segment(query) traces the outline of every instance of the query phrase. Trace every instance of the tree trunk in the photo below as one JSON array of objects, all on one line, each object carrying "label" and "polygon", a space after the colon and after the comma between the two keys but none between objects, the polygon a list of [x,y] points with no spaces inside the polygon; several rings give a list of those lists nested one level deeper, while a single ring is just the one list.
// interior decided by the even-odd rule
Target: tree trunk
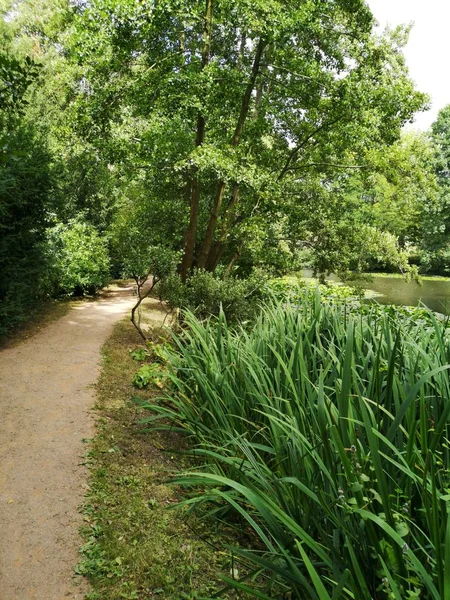
[{"label": "tree trunk", "polygon": [[[240,113],[231,143],[232,147],[238,146],[242,136],[245,123],[248,116],[252,95],[260,68],[262,56],[266,45],[266,41],[260,40],[257,47],[253,63],[251,75],[242,100]],[[197,263],[199,268],[205,268],[206,263],[213,241],[218,219],[221,211],[226,185],[225,181],[219,181],[215,198],[208,225],[199,255]]]},{"label": "tree trunk", "polygon": [[238,249],[235,253],[232,258],[232,259],[228,265],[224,274],[224,278],[226,278],[230,276],[233,266],[240,256],[241,252],[241,247],[240,245]]},{"label": "tree trunk", "polygon": [[205,267],[207,271],[214,272],[222,256],[224,249],[224,245],[222,241],[215,241],[212,245],[211,249],[208,255],[207,261]]},{"label": "tree trunk", "polygon": [[212,211],[211,211],[208,225],[198,259],[197,264],[199,268],[205,268],[208,255],[210,251],[213,242],[214,234],[219,216],[221,211],[226,185],[224,181],[218,183],[216,195]]},{"label": "tree trunk", "polygon": [[[190,215],[189,224],[185,234],[184,252],[180,272],[184,282],[193,264],[198,222],[200,202],[200,183],[196,171],[193,172],[191,184]],[[202,59],[202,70],[205,70],[210,61],[212,30],[213,6],[213,0],[206,0],[204,24]],[[197,120],[196,147],[203,145],[205,135],[205,119],[203,115],[199,114]]]},{"label": "tree trunk", "polygon": [[196,175],[192,178],[190,205],[190,218],[188,227],[185,234],[184,246],[184,250],[180,272],[182,280],[185,281],[193,263],[199,213],[200,197],[200,189],[198,177]]}]

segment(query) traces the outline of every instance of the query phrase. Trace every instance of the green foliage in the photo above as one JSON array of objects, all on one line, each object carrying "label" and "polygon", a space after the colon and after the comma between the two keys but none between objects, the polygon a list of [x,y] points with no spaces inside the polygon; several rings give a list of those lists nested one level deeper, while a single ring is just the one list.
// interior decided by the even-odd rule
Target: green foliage
[{"label": "green foliage", "polygon": [[450,141],[450,105],[439,111],[437,119],[431,126],[431,138],[435,147],[434,171],[439,185],[439,190],[437,196],[434,200],[424,204],[421,216],[421,228],[422,238],[420,244],[422,251],[421,262],[424,270],[446,275],[450,275],[450,264],[449,259],[450,251]]},{"label": "green foliage", "polygon": [[135,375],[132,382],[134,386],[140,389],[147,387],[150,383],[159,381],[162,373],[160,367],[157,365],[151,364],[153,365],[144,364],[146,365],[142,365]]},{"label": "green foliage", "polygon": [[181,336],[173,335],[177,350],[169,353],[171,387],[159,403],[146,403],[153,414],[188,434],[201,466],[176,481],[192,491],[192,497],[184,502],[186,509],[206,504],[221,520],[240,519],[259,537],[258,548],[235,548],[236,554],[267,574],[267,586],[257,591],[251,579],[226,580],[227,587],[253,592],[255,597],[272,598],[275,589],[290,598],[378,600],[412,598],[439,600],[449,594],[449,514],[450,354],[450,333],[448,324],[422,309],[400,318],[396,308],[364,307],[363,311],[321,301],[319,293],[305,292],[299,304],[276,304],[266,307],[251,331],[228,329],[223,312],[217,320],[201,323],[192,315],[186,317],[187,328]]},{"label": "green foliage", "polygon": [[354,199],[355,207],[360,214],[361,221],[391,235],[399,240],[403,249],[407,244],[416,243],[420,237],[420,227],[421,214],[425,205],[431,205],[435,202],[438,189],[435,173],[433,172],[434,158],[434,150],[427,135],[409,132],[403,134],[397,142],[389,147],[368,151],[366,157],[367,163],[366,168],[361,170],[354,175],[348,185],[348,194]]},{"label": "green foliage", "polygon": [[[405,122],[426,105],[426,96],[415,91],[401,55],[409,32],[401,28],[379,37],[373,33],[373,16],[364,1],[288,4],[275,0],[262,0],[255,4],[225,0],[212,3],[210,15],[203,0],[162,1],[151,6],[114,0],[97,0],[79,5],[66,50],[82,81],[71,98],[78,132],[106,159],[130,202],[140,208],[140,227],[152,245],[163,243],[177,251],[184,247],[183,276],[194,266],[214,271],[218,264],[241,266],[244,274],[253,266],[267,263],[281,271],[303,244],[317,246],[317,232],[329,241],[321,246],[321,265],[335,264],[354,224],[333,226],[343,212],[339,197],[332,203],[334,219],[329,217],[329,199],[336,187],[343,188],[353,170],[367,164],[366,150],[396,141]],[[133,208],[126,216],[134,223]],[[351,238],[353,252],[358,242]]]},{"label": "green foliage", "polygon": [[110,275],[109,270],[110,266],[107,246],[105,240],[101,238],[93,226],[79,221],[72,221],[67,225],[59,224],[48,231],[48,251],[52,261],[51,274],[52,285],[56,293],[80,295],[94,293],[103,287],[108,283]]},{"label": "green foliage", "polygon": [[159,286],[158,291],[161,298],[166,301],[171,308],[180,308],[184,311],[189,310],[195,313],[200,320],[206,319],[213,315],[218,315],[222,309],[225,313],[229,321],[234,323],[249,320],[253,320],[259,311],[261,301],[268,295],[264,285],[264,276],[259,272],[246,279],[239,279],[231,276],[223,278],[203,270],[195,270],[184,284],[180,276],[175,274],[163,280]]},{"label": "green foliage", "polygon": [[43,277],[46,267],[44,244],[47,198],[50,188],[49,162],[50,158],[41,139],[38,138],[30,127],[19,125],[13,130],[8,132],[8,155],[0,165],[0,335],[25,318],[27,313],[46,290],[44,284]]},{"label": "green foliage", "polygon": [[300,278],[292,276],[285,276],[285,277],[270,280],[267,284],[271,296],[279,303],[297,303],[303,300],[305,292],[318,289],[320,292],[320,298],[322,302],[345,302],[351,300],[359,301],[364,294],[364,290],[359,288],[332,282],[327,282],[327,284],[319,284],[314,280],[304,280]]},{"label": "green foliage", "polygon": [[421,269],[425,272],[441,273],[450,277],[450,244],[446,244],[443,246],[432,249],[430,248],[423,250],[420,254],[420,263]]},{"label": "green foliage", "polygon": [[[43,214],[49,223],[68,223],[80,215],[108,241],[113,274],[132,276],[139,282],[149,279],[149,266],[156,266],[152,248],[165,248],[178,262],[191,242],[191,266],[247,277],[255,266],[277,275],[299,268],[304,251],[313,253],[312,267],[322,273],[361,269],[381,257],[381,263],[403,269],[396,246],[417,236],[418,206],[430,184],[422,169],[428,158],[428,146],[413,135],[395,143],[405,122],[426,105],[427,98],[413,88],[401,53],[409,35],[406,27],[379,35],[374,31],[371,11],[364,1],[287,4],[276,0],[262,0],[256,4],[224,0],[213,2],[209,29],[205,0],[166,0],[152,5],[114,0],[83,2],[31,0],[24,2],[0,0],[5,49],[0,51],[0,118],[22,118],[39,131],[52,158],[50,164],[51,187]],[[370,211],[361,210],[362,191],[373,190]],[[162,265],[160,273],[173,271],[172,258]],[[74,284],[64,281],[57,289]]]},{"label": "green foliage", "polygon": [[151,274],[158,280],[173,273],[180,258],[180,253],[175,250],[148,231],[144,225],[142,210],[142,205],[131,206],[127,204],[119,210],[112,225],[110,245],[113,258],[115,262],[115,267],[121,276],[133,278],[137,283],[145,282]]},{"label": "green foliage", "polygon": [[149,357],[149,353],[147,349],[145,348],[141,348],[134,350],[130,350],[130,356],[135,360],[139,362],[141,362],[145,360]]},{"label": "green foliage", "polygon": [[29,88],[37,75],[37,67],[29,57],[22,59],[14,53],[6,35],[0,39],[0,274],[0,336],[23,320],[44,293],[43,276],[46,266],[44,247],[44,234],[47,223],[47,212],[51,206],[49,195],[51,187],[50,166],[51,159],[46,143],[33,124],[27,123],[24,114],[29,101]]}]

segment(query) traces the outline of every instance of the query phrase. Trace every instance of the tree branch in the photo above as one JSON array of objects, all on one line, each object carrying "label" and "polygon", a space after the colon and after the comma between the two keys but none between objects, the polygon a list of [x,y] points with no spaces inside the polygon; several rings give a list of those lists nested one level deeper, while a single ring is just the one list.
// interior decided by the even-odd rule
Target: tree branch
[{"label": "tree branch", "polygon": [[280,181],[286,174],[290,170],[290,166],[292,162],[298,155],[301,149],[303,149],[310,140],[312,138],[318,133],[323,130],[333,125],[339,121],[343,117],[339,116],[339,117],[321,125],[317,127],[309,134],[304,139],[300,144],[293,149],[287,159],[286,163],[276,181]]},{"label": "tree branch", "polygon": [[312,162],[314,163],[306,163],[294,166],[289,168],[288,171],[294,171],[299,170],[303,168],[316,167],[314,166],[321,167],[329,167],[343,169],[365,169],[369,168],[368,165],[350,165],[334,163],[318,163]]}]

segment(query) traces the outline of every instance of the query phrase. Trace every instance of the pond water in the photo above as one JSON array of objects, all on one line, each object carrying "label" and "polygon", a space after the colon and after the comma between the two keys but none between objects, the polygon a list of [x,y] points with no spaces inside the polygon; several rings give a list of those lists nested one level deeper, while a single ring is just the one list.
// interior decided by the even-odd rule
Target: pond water
[{"label": "pond water", "polygon": [[[370,282],[364,282],[362,286],[376,293],[376,301],[382,304],[392,304],[408,306],[415,306],[422,303],[434,311],[450,315],[450,279],[442,280],[422,279],[422,285],[412,282],[408,283],[400,278],[377,276]],[[312,277],[312,271],[308,270],[303,271],[305,278]],[[338,278],[331,276],[327,279],[337,281]]]}]

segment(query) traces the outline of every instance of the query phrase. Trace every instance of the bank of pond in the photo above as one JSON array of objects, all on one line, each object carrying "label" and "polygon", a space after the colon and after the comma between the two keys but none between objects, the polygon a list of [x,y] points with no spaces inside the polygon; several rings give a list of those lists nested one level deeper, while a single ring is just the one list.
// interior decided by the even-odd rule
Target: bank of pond
[{"label": "bank of pond", "polygon": [[[446,315],[450,315],[450,279],[430,277],[421,277],[420,282],[413,281],[407,282],[403,277],[386,274],[372,274],[369,280],[362,280],[358,283],[364,288],[373,292],[368,299],[370,301],[374,300],[380,304],[389,305],[417,306],[423,304],[431,310]],[[306,279],[312,278],[312,271],[306,269],[302,272]],[[332,275],[327,279],[330,281],[339,281],[336,276]]]}]

